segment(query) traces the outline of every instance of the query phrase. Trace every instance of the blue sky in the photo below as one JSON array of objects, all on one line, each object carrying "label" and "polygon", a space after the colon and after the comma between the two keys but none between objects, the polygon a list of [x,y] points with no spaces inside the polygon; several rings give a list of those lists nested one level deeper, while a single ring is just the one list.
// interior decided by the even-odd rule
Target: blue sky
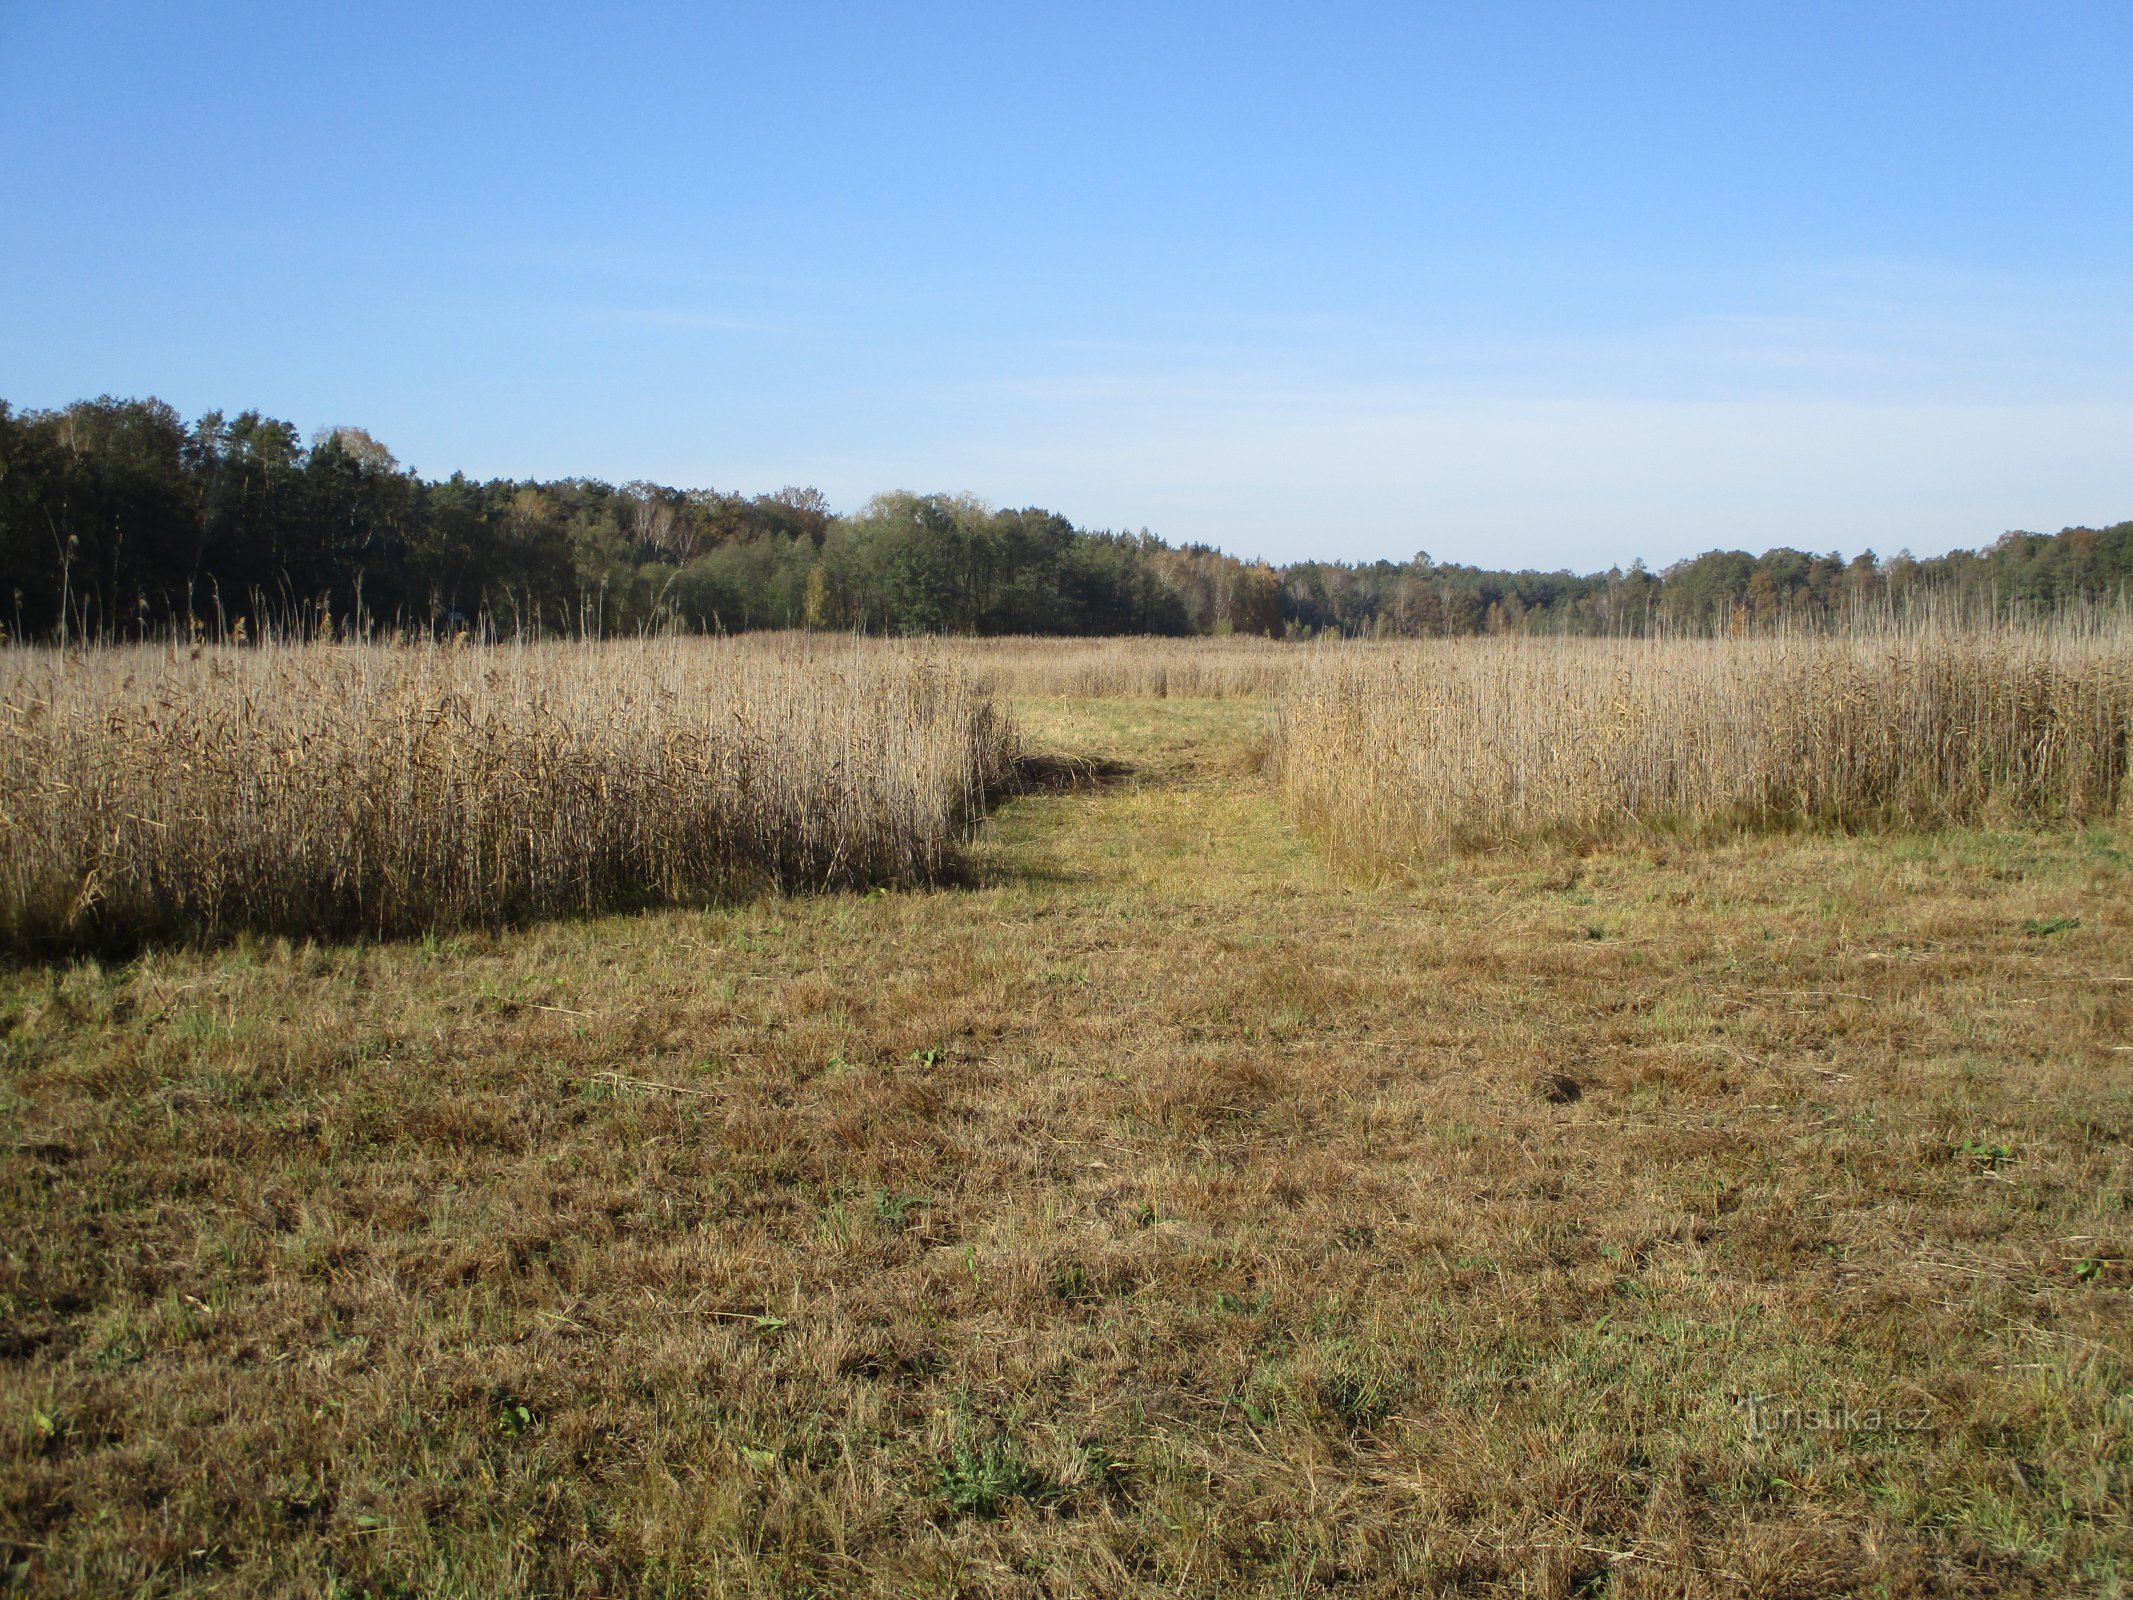
[{"label": "blue sky", "polygon": [[103,391],[369,428],[426,474],[636,477],[754,491],[811,482],[848,508],[880,488],[952,489],[1279,559],[1406,557],[1589,569],[1722,547],[1941,551],[2007,530],[2133,518],[2133,119],[2124,114],[2133,7],[2114,4],[863,5],[198,7],[0,2],[0,398],[39,407]]}]

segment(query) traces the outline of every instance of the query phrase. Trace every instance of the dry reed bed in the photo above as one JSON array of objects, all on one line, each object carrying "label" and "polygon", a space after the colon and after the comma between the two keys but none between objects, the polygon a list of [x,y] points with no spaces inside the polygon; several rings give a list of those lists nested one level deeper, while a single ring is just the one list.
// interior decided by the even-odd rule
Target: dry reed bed
[{"label": "dry reed bed", "polygon": [[1185,639],[1151,638],[1063,639],[1006,638],[959,640],[953,648],[981,686],[1000,695],[1084,698],[1181,698],[1230,699],[1264,695],[1280,683],[1297,657],[1295,647],[1264,639],[1230,637]]},{"label": "dry reed bed", "polygon": [[[1300,657],[1298,646],[1254,637],[1000,637],[949,637],[934,642],[939,650],[965,667],[980,692],[1004,696],[1110,699],[1181,698],[1228,699],[1266,695]],[[782,653],[850,652],[855,646],[851,636],[823,633],[777,632],[737,636],[735,643],[742,648]],[[866,640],[861,648],[896,649],[894,641]]]},{"label": "dry reed bed", "polygon": [[2126,812],[2129,729],[2133,729],[2133,633],[2119,629],[1924,629],[1848,638],[1796,637],[1724,641],[1478,640],[1309,657],[1277,692],[1270,764],[1290,811],[1347,865],[1369,869],[1414,865],[1432,851],[1536,837],[1583,838],[1644,829],[1704,832],[1779,826],[1857,827],[2102,820]]},{"label": "dry reed bed", "polygon": [[0,654],[0,936],[16,948],[252,929],[300,934],[388,934],[650,903],[701,903],[759,887],[804,888],[931,881],[952,869],[969,815],[1013,766],[1013,733],[961,667],[922,647],[878,646],[801,654],[697,640],[462,649],[312,645],[188,652],[152,647]]}]

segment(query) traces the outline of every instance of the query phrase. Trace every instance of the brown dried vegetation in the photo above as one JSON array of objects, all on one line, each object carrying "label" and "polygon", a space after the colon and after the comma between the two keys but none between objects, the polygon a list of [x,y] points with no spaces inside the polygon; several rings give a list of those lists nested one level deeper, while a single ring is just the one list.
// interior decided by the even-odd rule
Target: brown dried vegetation
[{"label": "brown dried vegetation", "polygon": [[641,905],[705,903],[762,889],[935,882],[951,869],[983,792],[1010,772],[1014,749],[1004,718],[940,652],[889,645],[805,650],[680,640],[471,650],[324,645],[192,650],[140,646],[82,653],[0,652],[0,937],[20,947],[254,930],[304,935],[390,935]]},{"label": "brown dried vegetation", "polygon": [[1228,699],[1261,696],[1279,684],[1304,653],[1299,647],[1250,636],[1186,638],[1044,638],[1010,637],[957,640],[952,648],[983,690],[1004,695],[1087,699],[1138,698]]},{"label": "brown dried vegetation", "polygon": [[1465,640],[1390,649],[1316,652],[1279,687],[1271,763],[1291,809],[1336,856],[1364,868],[1408,867],[1441,850],[1545,836],[1568,840],[1657,830],[1709,835],[1747,826],[1932,827],[1954,824],[2100,821],[2124,814],[2133,719],[2133,627],[2114,617],[2097,629],[1913,627],[1842,635],[1719,640]]}]

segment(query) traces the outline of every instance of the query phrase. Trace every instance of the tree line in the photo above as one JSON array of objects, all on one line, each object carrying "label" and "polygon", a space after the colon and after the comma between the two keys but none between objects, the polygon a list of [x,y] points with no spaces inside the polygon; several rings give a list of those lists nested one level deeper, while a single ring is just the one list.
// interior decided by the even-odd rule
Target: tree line
[{"label": "tree line", "polygon": [[522,636],[803,627],[884,632],[1426,637],[1513,631],[1627,634],[1827,625],[1924,597],[1967,609],[2040,609],[2123,599],[2133,584],[2133,523],[2047,535],[2011,532],[1985,550],[1925,559],[1718,550],[1652,573],[1641,564],[1597,574],[1506,572],[1431,561],[1269,565],[1135,531],[1086,530],[1045,509],[997,509],[966,496],[889,492],[841,516],[812,488],[751,495],[632,482],[423,479],[362,428],[337,426],[312,435],[255,411],[185,420],[163,401],[99,398],[48,411],[0,404],[0,604],[0,626],[17,640],[117,638],[187,632],[239,638],[263,629],[477,631]]}]

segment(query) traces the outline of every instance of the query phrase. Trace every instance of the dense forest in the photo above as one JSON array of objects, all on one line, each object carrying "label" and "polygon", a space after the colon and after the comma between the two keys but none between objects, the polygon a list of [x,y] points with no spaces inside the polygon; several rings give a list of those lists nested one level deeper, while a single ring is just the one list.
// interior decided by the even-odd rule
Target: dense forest
[{"label": "dense forest", "polygon": [[1738,631],[1782,624],[1816,626],[1921,598],[1998,611],[2122,600],[2133,587],[2133,523],[2047,535],[2010,532],[1986,550],[1931,557],[1716,551],[1653,573],[1639,564],[1594,575],[1493,571],[1430,561],[1266,565],[1136,532],[1088,531],[1047,510],[999,510],[967,497],[890,492],[843,516],[809,488],[748,495],[640,483],[424,480],[361,428],[322,429],[307,442],[294,425],[250,411],[187,422],[162,401],[103,398],[54,410],[0,411],[0,629],[22,640],[139,636],[175,630],[244,637],[265,628],[483,630],[505,635],[810,627],[891,632],[1430,636],[1510,631],[1609,633]]}]

